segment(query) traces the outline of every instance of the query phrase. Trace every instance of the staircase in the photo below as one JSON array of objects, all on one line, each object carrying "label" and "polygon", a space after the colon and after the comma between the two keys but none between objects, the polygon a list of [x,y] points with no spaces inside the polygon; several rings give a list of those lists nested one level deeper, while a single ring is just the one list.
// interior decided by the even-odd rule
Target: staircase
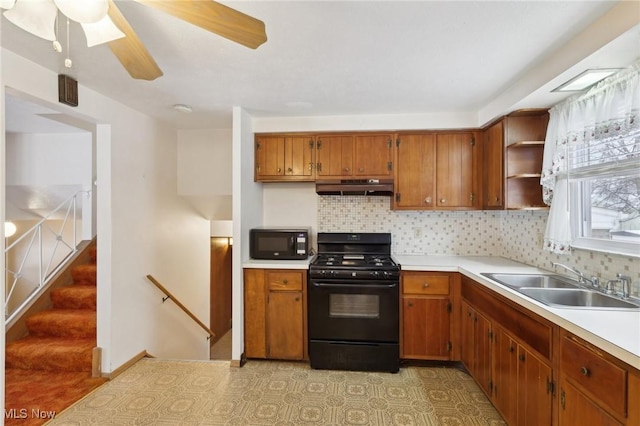
[{"label": "staircase", "polygon": [[47,421],[47,414],[61,411],[107,380],[92,377],[93,365],[93,352],[96,345],[96,253],[95,245],[89,249],[89,263],[71,266],[72,285],[52,289],[49,295],[52,304],[52,308],[29,315],[25,321],[28,335],[6,345],[5,366],[5,425],[39,425]]}]

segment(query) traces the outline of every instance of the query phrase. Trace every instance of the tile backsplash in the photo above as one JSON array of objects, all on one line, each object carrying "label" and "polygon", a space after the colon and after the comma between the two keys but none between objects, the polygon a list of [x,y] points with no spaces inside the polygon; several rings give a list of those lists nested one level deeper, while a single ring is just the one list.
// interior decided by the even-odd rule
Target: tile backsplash
[{"label": "tile backsplash", "polygon": [[[548,270],[553,270],[551,262],[558,262],[577,268],[587,276],[597,276],[603,281],[614,278],[618,272],[632,277],[632,294],[640,298],[640,258],[575,249],[570,255],[559,256],[541,249],[548,213],[544,211],[391,211],[389,197],[337,196],[318,196],[318,232],[390,232],[392,236],[392,253],[399,255],[455,255],[478,256],[500,256]],[[567,274],[560,268],[557,273]]]}]

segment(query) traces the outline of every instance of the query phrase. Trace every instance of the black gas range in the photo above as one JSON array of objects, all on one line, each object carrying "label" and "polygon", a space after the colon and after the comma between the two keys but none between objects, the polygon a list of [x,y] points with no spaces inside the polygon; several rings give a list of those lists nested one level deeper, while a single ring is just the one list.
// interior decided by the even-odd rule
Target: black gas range
[{"label": "black gas range", "polygon": [[312,368],[326,369],[398,372],[399,368],[399,284],[400,266],[391,257],[391,235],[387,233],[318,233],[318,253],[310,264],[308,286],[308,327],[310,364]]}]

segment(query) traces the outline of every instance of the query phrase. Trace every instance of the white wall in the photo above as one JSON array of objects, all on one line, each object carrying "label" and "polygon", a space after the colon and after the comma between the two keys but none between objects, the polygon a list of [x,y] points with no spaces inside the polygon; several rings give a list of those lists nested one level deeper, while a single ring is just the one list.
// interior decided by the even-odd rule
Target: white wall
[{"label": "white wall", "polygon": [[205,129],[203,130],[178,130],[178,145],[177,149],[178,167],[178,194],[182,197],[204,218],[211,220],[232,220],[232,129]]},{"label": "white wall", "polygon": [[[6,50],[2,50],[2,87],[7,86],[28,96],[49,102],[49,106],[86,121],[96,123],[98,264],[98,345],[103,347],[103,372],[109,373],[144,350],[160,357],[209,359],[209,345],[204,332],[170,302],[162,303],[160,293],[144,276],[152,273],[205,323],[209,314],[208,298],[209,290],[209,222],[196,213],[177,194],[177,138],[176,131],[151,118],[80,85],[78,108],[57,104],[57,75]],[[2,162],[0,175],[4,176],[5,166]]]},{"label": "white wall", "polygon": [[88,132],[64,134],[21,134],[11,133],[6,135],[6,163],[7,185],[23,185],[40,186],[81,184],[84,189],[90,189],[92,180],[91,158],[92,154],[92,135]]}]

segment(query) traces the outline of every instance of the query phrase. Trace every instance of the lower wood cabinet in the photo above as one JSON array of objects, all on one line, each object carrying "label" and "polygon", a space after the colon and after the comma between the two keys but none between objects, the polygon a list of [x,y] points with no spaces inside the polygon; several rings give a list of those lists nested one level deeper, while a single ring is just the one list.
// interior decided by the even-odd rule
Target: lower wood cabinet
[{"label": "lower wood cabinet", "polygon": [[[562,332],[560,342],[560,397],[559,424],[564,425],[580,424],[580,420],[589,425],[618,425],[622,424],[635,425],[640,424],[637,414],[633,407],[640,404],[640,396],[634,382],[637,378],[636,373],[631,368],[617,361],[616,359],[567,332]],[[629,378],[631,374],[632,390],[629,389]]]},{"label": "lower wood cabinet", "polygon": [[442,360],[452,360],[452,350],[453,346],[452,335],[452,298],[454,286],[452,274],[444,273],[402,271],[401,280],[402,295],[401,318],[402,330],[401,357],[407,359]]},{"label": "lower wood cabinet", "polygon": [[461,287],[462,361],[472,376],[487,395],[509,425],[552,425],[554,393],[554,381],[552,344],[554,333],[557,329],[542,319],[521,309],[470,279],[463,276]]},{"label": "lower wood cabinet", "polygon": [[306,309],[306,270],[248,269],[244,269],[245,333],[245,357],[252,358],[302,360],[307,358]]}]

